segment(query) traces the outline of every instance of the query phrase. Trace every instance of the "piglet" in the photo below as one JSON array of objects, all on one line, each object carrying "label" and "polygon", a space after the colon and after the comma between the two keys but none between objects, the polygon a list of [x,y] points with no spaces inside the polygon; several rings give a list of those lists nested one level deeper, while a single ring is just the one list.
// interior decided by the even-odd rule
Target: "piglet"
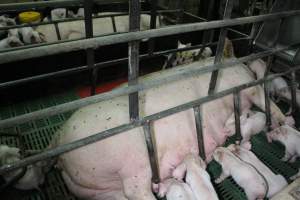
[{"label": "piglet", "polygon": [[158,196],[161,198],[166,197],[167,200],[196,200],[194,195],[189,185],[188,185],[182,181],[177,180],[173,178],[169,178],[171,179],[166,179],[163,183],[159,184],[159,191]]},{"label": "piglet", "polygon": [[[255,135],[261,132],[265,127],[266,121],[266,117],[264,113],[260,112],[255,112],[248,110],[250,111],[246,111],[240,116],[240,120],[241,130],[242,139],[241,143],[248,142],[251,138],[251,136]],[[226,122],[225,125],[225,130],[231,132],[231,133],[235,133],[235,117],[233,113]]]},{"label": "piglet", "polygon": [[[43,183],[44,182],[45,174],[44,168],[47,164],[46,161],[42,161],[26,167],[26,171],[23,177],[20,178],[14,185],[15,188],[23,190],[39,189],[39,185]],[[0,145],[0,166],[7,164],[9,164],[20,160],[20,155],[19,150],[18,148],[10,147],[6,146],[8,145]],[[18,169],[7,173],[3,175],[3,179],[4,178],[6,182],[8,182],[15,178],[17,176],[22,172],[22,169]]]},{"label": "piglet", "polygon": [[287,185],[287,182],[282,175],[277,175],[275,174],[265,165],[255,156],[255,154],[250,151],[251,147],[251,142],[247,142],[242,145],[242,146],[234,144],[229,145],[227,148],[242,160],[247,163],[249,163],[255,167],[265,178],[268,184],[268,192],[267,197],[270,198],[272,197],[281,190]]},{"label": "piglet", "polygon": [[228,177],[231,176],[237,184],[243,188],[245,192],[248,199],[249,200],[263,199],[266,195],[267,191],[267,183],[265,180],[254,167],[244,162],[239,158],[232,153],[229,149],[222,147],[218,147],[213,154],[214,160],[218,162],[222,167],[222,172],[219,178],[215,179],[216,184],[221,182]]},{"label": "piglet", "polygon": [[219,198],[218,197],[211,182],[209,174],[206,171],[206,164],[198,155],[194,154],[188,154],[181,163],[177,166],[173,172],[173,177],[179,180],[183,180],[185,175],[185,180],[186,182],[191,188],[196,200],[216,200]]},{"label": "piglet", "polygon": [[285,154],[283,158],[282,157],[282,161],[286,161],[293,162],[300,156],[300,145],[299,147],[300,141],[300,132],[295,129],[287,125],[284,125],[274,130],[267,133],[267,136],[268,142],[277,141],[278,141],[284,145],[285,147]]},{"label": "piglet", "polygon": [[13,47],[17,47],[25,45],[20,41],[21,40],[17,37],[13,36],[10,36],[6,38],[1,40],[0,43],[0,49],[4,49]]}]

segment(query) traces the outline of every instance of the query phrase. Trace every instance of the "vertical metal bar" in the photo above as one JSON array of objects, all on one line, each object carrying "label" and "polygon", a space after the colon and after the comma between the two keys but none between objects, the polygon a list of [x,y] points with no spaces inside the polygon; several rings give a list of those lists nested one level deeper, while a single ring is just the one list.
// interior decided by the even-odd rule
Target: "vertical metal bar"
[{"label": "vertical metal bar", "polygon": [[200,157],[204,160],[206,160],[204,141],[202,125],[201,111],[200,106],[197,106],[193,108],[195,117],[195,121],[196,125],[197,136],[199,152]]},{"label": "vertical metal bar", "polygon": [[233,95],[234,99],[234,106],[235,122],[236,139],[236,141],[241,141],[242,137],[241,135],[240,118],[240,96],[239,91],[235,91]]},{"label": "vertical metal bar", "polygon": [[291,100],[292,106],[292,115],[295,115],[297,111],[297,97],[296,92],[297,88],[296,81],[296,76],[295,72],[296,71],[292,72],[291,77],[292,75],[291,84],[291,98],[292,102]]},{"label": "vertical metal bar", "polygon": [[[220,63],[223,55],[225,40],[227,34],[227,30],[226,28],[222,28],[220,31],[219,39],[214,62],[215,64]],[[210,94],[214,93],[215,88],[218,76],[218,70],[216,70],[212,72],[212,74],[209,86],[208,94]],[[234,0],[227,0],[223,19],[228,19],[230,18],[233,7],[233,4]]]},{"label": "vertical metal bar", "polygon": [[[84,18],[85,24],[85,28],[86,38],[92,38],[93,36],[93,23],[92,14],[93,0],[85,0],[84,3],[84,14],[85,14]],[[95,94],[97,78],[97,70],[95,67],[95,60],[94,49],[90,48],[86,50],[87,60],[87,65],[91,70],[92,71],[91,76],[91,95],[93,95]]]},{"label": "vertical metal bar", "polygon": [[[151,0],[151,12],[150,25],[150,29],[155,29],[156,27],[157,10],[157,0]],[[155,38],[151,38],[149,41],[148,51],[149,55],[153,55],[154,50],[155,46]]]},{"label": "vertical metal bar", "polygon": [[[213,28],[212,30],[208,30],[203,32],[202,40],[202,44],[204,45],[200,50],[200,51],[197,57],[196,58],[197,61],[201,56],[205,48],[205,44],[210,43],[214,42],[213,41],[215,31]],[[209,3],[208,7],[207,20],[208,21],[212,20],[213,16],[213,11],[215,4],[215,0],[210,0]]]},{"label": "vertical metal bar", "polygon": [[[269,85],[269,81],[265,81],[264,84],[264,89],[265,101],[265,105],[266,123],[267,129],[268,131],[271,130],[271,123],[272,125],[271,116],[270,102]],[[264,78],[268,76],[270,72],[272,64],[273,64],[274,56],[269,56],[268,59],[267,64],[267,68],[265,73]]]},{"label": "vertical metal bar", "polygon": [[184,14],[184,10],[183,5],[184,7],[185,0],[176,0],[176,8],[174,9],[181,9],[181,11],[179,12],[177,12],[176,24],[178,24],[182,23],[183,16]]},{"label": "vertical metal bar", "polygon": [[112,15],[111,17],[113,29],[114,32],[117,32],[116,24],[115,19],[114,15],[113,17]]},{"label": "vertical metal bar", "polygon": [[[140,42],[138,41],[133,41],[129,43],[129,56],[128,77],[128,85],[130,86],[134,85],[138,83],[139,67],[139,46]],[[129,30],[132,31],[139,31],[140,29],[140,1],[138,0],[130,0],[129,3]],[[135,120],[139,118],[139,105],[138,92],[136,92],[129,95],[129,108],[130,118],[131,120]]]},{"label": "vertical metal bar", "polygon": [[156,148],[154,146],[155,137],[153,133],[152,135],[151,129],[150,122],[148,122],[143,126],[146,142],[148,151],[150,162],[151,167],[152,171],[152,182],[154,183],[158,183],[160,182],[159,175],[159,170],[158,165]]}]

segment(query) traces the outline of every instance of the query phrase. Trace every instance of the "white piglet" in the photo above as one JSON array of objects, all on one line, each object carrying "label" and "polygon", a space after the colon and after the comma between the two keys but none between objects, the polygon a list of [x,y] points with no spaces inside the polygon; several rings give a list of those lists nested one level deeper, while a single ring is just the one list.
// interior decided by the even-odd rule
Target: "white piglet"
[{"label": "white piglet", "polygon": [[266,195],[267,189],[267,184],[264,178],[257,172],[255,168],[248,164],[244,162],[239,158],[232,153],[229,149],[222,147],[218,147],[213,154],[214,160],[218,162],[222,167],[222,172],[219,178],[215,180],[216,183],[220,183],[228,177],[231,176],[237,184],[243,188],[245,192],[248,199],[249,200],[263,199]]},{"label": "white piglet", "polygon": [[198,155],[194,154],[188,154],[184,159],[181,164],[177,166],[175,170],[173,172],[173,177],[179,180],[183,180],[185,174],[185,180],[186,182],[191,188],[196,200],[216,200],[219,198],[218,197],[211,182],[210,175],[206,172],[205,167],[206,169],[206,164]]},{"label": "white piglet", "polygon": [[[27,166],[25,174],[15,183],[14,182],[14,187],[18,189],[24,190],[39,189],[39,185],[43,183],[45,175],[45,171],[43,169],[45,164],[43,161],[32,165]],[[0,145],[0,166],[7,164],[9,164],[20,160],[20,156],[19,149],[14,147],[9,147],[5,145]],[[7,173],[3,175],[4,180],[7,182],[11,181],[13,179],[21,173],[22,173],[22,169],[18,169]]]},{"label": "white piglet", "polygon": [[162,183],[164,184],[160,184],[158,196],[161,198],[166,196],[166,199],[169,200],[196,200],[194,195],[189,185],[188,185],[182,181],[177,180],[173,178],[169,178],[171,179],[167,179]]},{"label": "white piglet", "polygon": [[[251,136],[255,135],[261,132],[265,127],[266,121],[266,117],[264,113],[260,112],[245,111],[240,117],[240,121],[241,129],[242,140],[241,143],[243,143],[249,141],[251,138]],[[231,132],[231,133],[235,133],[235,117],[233,113],[226,122],[225,125],[225,130]]]},{"label": "white piglet", "polygon": [[0,43],[0,49],[4,49],[9,48],[22,46],[24,45],[23,42],[21,42],[19,38],[15,36],[10,36],[6,38],[1,40]]},{"label": "white piglet", "polygon": [[278,141],[284,145],[285,147],[285,154],[283,158],[282,157],[282,161],[287,161],[294,162],[300,155],[300,145],[299,147],[300,141],[300,132],[293,128],[287,125],[284,125],[274,130],[267,133],[267,136],[268,142],[277,141]]},{"label": "white piglet", "polygon": [[275,174],[265,165],[255,156],[255,154],[250,151],[251,147],[251,146],[250,142],[246,142],[242,146],[234,144],[229,145],[227,148],[246,163],[249,163],[255,167],[265,178],[268,184],[268,192],[267,197],[270,198],[283,189],[287,184],[287,182],[282,175],[277,175]]}]

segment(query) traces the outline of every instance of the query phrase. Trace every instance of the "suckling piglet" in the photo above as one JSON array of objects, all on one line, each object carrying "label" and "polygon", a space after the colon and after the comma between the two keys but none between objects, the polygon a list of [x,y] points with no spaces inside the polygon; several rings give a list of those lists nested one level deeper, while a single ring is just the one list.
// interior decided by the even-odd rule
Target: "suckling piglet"
[{"label": "suckling piglet", "polygon": [[268,192],[267,197],[270,198],[280,191],[281,190],[287,185],[287,182],[282,175],[277,175],[272,172],[268,167],[257,158],[255,154],[250,151],[251,147],[251,142],[247,142],[242,145],[242,146],[234,144],[229,145],[227,148],[242,160],[248,163],[251,163],[265,178],[268,184]]},{"label": "suckling piglet", "polygon": [[[14,185],[15,188],[23,190],[39,189],[39,185],[43,183],[44,182],[45,172],[42,167],[47,164],[42,161],[26,167],[26,171],[23,177],[20,178]],[[0,145],[0,166],[7,164],[11,164],[12,163],[20,160],[20,156],[19,149],[14,147],[9,147],[5,145]],[[6,182],[8,182],[15,178],[17,176],[22,172],[22,169],[18,169],[12,171],[5,174],[3,174],[3,179],[4,178]]]},{"label": "suckling piglet", "polygon": [[186,182],[191,188],[196,200],[217,200],[218,198],[213,186],[212,185],[211,180],[209,175],[206,171],[206,164],[198,155],[194,154],[188,154],[181,163],[177,166],[173,172],[173,177],[179,180],[183,180],[185,175],[185,180]]},{"label": "suckling piglet", "polygon": [[[264,129],[266,122],[266,118],[265,114],[261,112],[257,112],[247,111],[248,112],[244,112],[240,117],[241,133],[243,139],[242,139],[241,143],[243,143],[249,141],[251,138],[251,136],[259,133]],[[235,133],[235,118],[234,114],[229,117],[225,124],[225,130]]]},{"label": "suckling piglet", "polygon": [[277,141],[278,141],[284,145],[285,147],[285,154],[283,158],[282,157],[282,161],[286,161],[293,162],[300,156],[300,145],[299,147],[300,141],[300,132],[295,129],[287,125],[284,125],[274,130],[267,133],[267,136],[268,142]]},{"label": "suckling piglet", "polygon": [[222,147],[218,147],[213,154],[214,160],[218,162],[222,167],[222,172],[219,178],[215,179],[216,184],[221,182],[228,177],[231,176],[237,184],[243,188],[245,192],[248,199],[249,200],[263,199],[266,195],[267,189],[267,182],[259,173],[254,167],[244,162],[239,158],[232,153],[229,149]]},{"label": "suckling piglet", "polygon": [[161,185],[160,183],[158,196],[161,198],[166,196],[166,199],[169,200],[196,200],[194,195],[189,185],[185,183],[182,181],[177,180],[173,178],[169,178],[171,179],[166,179]]}]

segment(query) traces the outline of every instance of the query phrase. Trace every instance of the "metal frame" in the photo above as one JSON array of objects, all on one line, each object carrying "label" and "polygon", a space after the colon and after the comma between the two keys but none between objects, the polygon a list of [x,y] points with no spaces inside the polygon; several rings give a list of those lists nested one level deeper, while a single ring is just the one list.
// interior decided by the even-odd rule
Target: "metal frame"
[{"label": "metal frame", "polygon": [[[135,14],[130,11],[130,30],[133,32],[94,38],[90,38],[45,46],[41,46],[2,53],[0,55],[0,63],[19,60],[27,58],[31,58],[82,49],[93,49],[102,46],[124,42],[130,42],[129,52],[129,70],[134,73],[129,74],[129,86],[121,88],[102,94],[93,96],[41,110],[0,121],[0,128],[7,127],[76,109],[87,105],[106,100],[119,96],[135,94],[139,91],[155,87],[168,82],[175,81],[198,74],[203,74],[231,67],[237,64],[250,61],[267,56],[271,56],[267,65],[270,66],[272,55],[285,50],[299,47],[299,44],[286,47],[275,48],[240,58],[221,62],[217,58],[213,65],[207,66],[200,69],[193,69],[185,68],[175,74],[165,78],[152,81],[147,81],[137,84],[139,55],[138,50],[138,41],[147,38],[152,38],[194,31],[207,30],[217,28],[225,28],[230,26],[261,22],[262,21],[283,18],[296,15],[300,15],[300,10],[273,14],[215,21],[182,25],[178,25],[154,30],[141,31],[137,31],[139,26],[138,19],[139,13]],[[205,158],[204,145],[201,120],[201,111],[200,106],[205,103],[232,94],[234,95],[234,100],[235,122],[237,135],[237,139],[240,139],[239,121],[240,111],[240,102],[239,93],[244,89],[259,85],[264,84],[280,76],[288,74],[292,74],[294,84],[295,80],[295,71],[300,69],[300,65],[285,72],[274,75],[269,75],[266,73],[264,78],[216,93],[212,92],[207,96],[172,108],[141,118],[138,117],[138,98],[131,98],[130,115],[133,120],[129,123],[101,132],[79,140],[50,149],[36,155],[31,156],[14,163],[0,167],[0,174],[2,174],[15,169],[24,167],[30,164],[43,160],[52,158],[64,153],[137,127],[143,126],[147,144],[150,161],[153,173],[153,182],[159,182],[157,160],[155,155],[154,137],[151,131],[151,122],[185,110],[194,109],[197,133],[199,151],[202,157]],[[266,109],[267,114],[270,115],[269,101],[268,96],[268,87],[265,85]],[[221,32],[218,44],[218,49],[224,46],[223,41],[227,35]],[[139,10],[139,0],[131,0],[130,8]],[[91,27],[86,27],[87,38],[92,32]],[[92,65],[88,65],[77,69],[79,70],[90,69]],[[18,81],[14,81],[9,84],[3,83],[0,87],[16,84]],[[91,22],[91,17],[86,16],[86,25]],[[230,13],[230,7],[227,7],[225,17]],[[220,57],[222,52],[219,49],[216,57]],[[60,1],[73,3],[78,1]],[[61,75],[63,72],[56,72],[56,75]],[[183,50],[171,50],[175,52]],[[293,103],[295,103],[295,97],[293,97]],[[50,4],[39,4],[41,6]],[[19,81],[20,82],[30,81],[28,80]],[[87,3],[87,7],[91,5]],[[0,10],[4,6],[0,6]],[[35,78],[31,76],[31,80]]]}]

